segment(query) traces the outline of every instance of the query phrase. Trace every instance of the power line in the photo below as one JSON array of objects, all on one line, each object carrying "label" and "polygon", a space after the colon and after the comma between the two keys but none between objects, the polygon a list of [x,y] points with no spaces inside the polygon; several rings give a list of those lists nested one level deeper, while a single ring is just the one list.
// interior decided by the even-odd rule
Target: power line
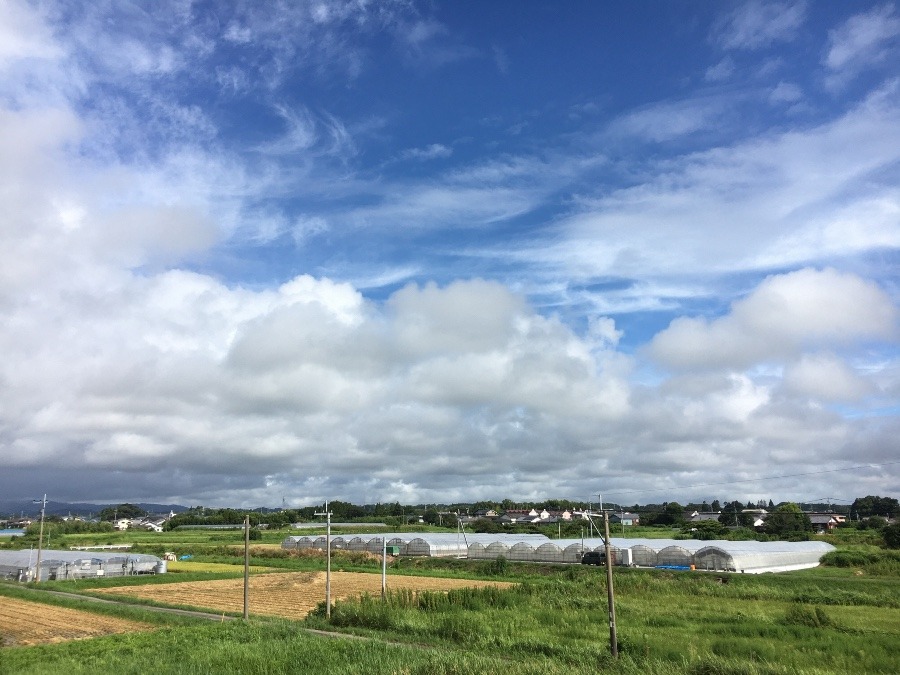
[{"label": "power line", "polygon": [[634,490],[607,493],[610,495],[620,495],[637,494],[709,487],[742,483],[747,483],[798,477],[864,469],[900,464],[900,461],[886,462],[834,469],[783,475],[709,483],[681,486],[672,486],[664,488],[659,488],[643,490]]}]

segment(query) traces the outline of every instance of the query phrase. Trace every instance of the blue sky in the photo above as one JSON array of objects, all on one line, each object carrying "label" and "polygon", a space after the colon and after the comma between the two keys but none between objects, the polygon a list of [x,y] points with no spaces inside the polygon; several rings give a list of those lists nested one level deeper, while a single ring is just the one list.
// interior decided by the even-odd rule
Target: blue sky
[{"label": "blue sky", "polygon": [[[584,499],[601,491],[624,503],[671,499],[815,499],[898,493],[898,251],[900,235],[900,9],[892,2],[684,2],[574,3],[348,2],[221,3],[11,2],[0,3],[0,270],[0,346],[0,442],[12,463],[0,486],[12,498],[47,493],[60,500],[176,501],[205,505],[304,504],[322,500],[448,502],[466,499]],[[797,480],[762,478],[807,472],[824,471]]]}]

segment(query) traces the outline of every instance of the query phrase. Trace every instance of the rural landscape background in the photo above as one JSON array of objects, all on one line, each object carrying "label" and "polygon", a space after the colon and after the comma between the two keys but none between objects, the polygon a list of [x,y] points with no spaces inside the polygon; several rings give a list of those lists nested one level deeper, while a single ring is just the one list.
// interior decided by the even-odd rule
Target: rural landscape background
[{"label": "rural landscape background", "polygon": [[[673,673],[706,674],[900,673],[900,565],[897,497],[900,493],[900,6],[899,0],[629,0],[625,2],[509,0],[0,0],[0,560],[0,675],[98,673]],[[327,529],[428,534],[455,540],[473,532],[572,540],[566,563],[467,557],[322,550]],[[731,550],[804,550],[817,567],[759,575],[682,563],[605,566],[596,537],[602,512],[616,537]],[[317,545],[295,550],[281,544],[297,532],[316,534]],[[34,575],[57,552],[56,572]]]},{"label": "rural landscape background", "polygon": [[[287,673],[309,668],[324,672],[425,673],[511,672],[792,673],[896,672],[900,616],[900,533],[896,498],[867,496],[844,509],[859,515],[818,536],[801,517],[779,532],[727,525],[707,531],[684,519],[687,511],[655,505],[643,510],[645,520],[656,524],[622,526],[625,536],[647,538],[816,538],[836,545],[817,568],[780,574],[757,575],[613,567],[619,658],[610,656],[606,578],[602,567],[451,558],[389,557],[385,563],[387,595],[381,597],[381,556],[355,551],[332,551],[328,575],[324,550],[285,550],[280,542],[291,534],[325,533],[320,517],[301,530],[289,525],[297,511],[192,508],[170,518],[162,532],[137,529],[113,530],[114,518],[127,513],[137,521],[147,513],[132,503],[94,507],[108,520],[91,522],[53,515],[42,524],[49,546],[129,546],[129,551],[172,556],[167,574],[0,585],[3,602],[0,611],[0,673],[87,673],[99,668],[130,672]],[[413,517],[389,515],[394,505],[378,505],[391,528],[425,532],[457,532],[457,522],[444,527],[419,522],[446,511],[433,505],[399,507]],[[377,509],[338,502],[333,512],[356,522],[332,528],[332,533],[377,531],[381,524],[362,514]],[[498,526],[506,530],[568,536],[584,533],[584,520],[561,523]],[[34,548],[40,523],[33,522],[25,534],[0,544],[4,548]],[[248,573],[249,621],[242,621],[245,562]],[[152,612],[150,606],[195,610],[194,616]],[[326,578],[334,606],[326,618],[324,598]],[[805,514],[792,504],[780,504],[771,511]],[[490,518],[472,520],[469,531],[490,527]],[[241,528],[244,518],[253,519],[250,530]],[[96,597],[124,604],[96,604]],[[568,506],[554,501],[533,507]]]}]

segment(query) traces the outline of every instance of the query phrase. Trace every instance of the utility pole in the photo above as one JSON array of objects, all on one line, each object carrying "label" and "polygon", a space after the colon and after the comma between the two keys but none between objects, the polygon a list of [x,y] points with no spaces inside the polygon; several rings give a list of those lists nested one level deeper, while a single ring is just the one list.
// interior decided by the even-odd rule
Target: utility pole
[{"label": "utility pole", "polygon": [[325,511],[315,513],[316,516],[326,516],[327,529],[326,530],[326,619],[330,620],[331,614],[331,604],[330,600],[331,596],[330,580],[331,562],[331,548],[330,537],[331,531],[330,526],[332,513],[328,508],[328,503],[326,500],[325,505]]},{"label": "utility pole", "polygon": [[250,523],[249,514],[246,514],[244,524],[244,575],[243,598],[243,620],[248,620],[249,614],[249,541]]},{"label": "utility pole", "polygon": [[34,503],[38,503],[40,501],[41,505],[39,536],[36,569],[35,583],[39,583],[40,581],[42,556],[42,549],[43,535],[45,512],[47,497],[45,493],[42,500],[35,500]]},{"label": "utility pole", "polygon": [[[614,591],[612,567],[611,544],[609,525],[608,512],[603,510],[604,528],[605,561],[607,581],[608,608],[610,637],[610,651],[613,658],[618,658],[618,650],[615,611]],[[593,520],[589,517],[590,523],[593,524]]]},{"label": "utility pole", "polygon": [[612,568],[609,526],[608,512],[604,510],[605,548],[607,582],[610,637],[610,647],[611,653],[614,658],[618,657],[617,637],[615,611]]},{"label": "utility pole", "polygon": [[383,545],[382,566],[381,593],[382,602],[386,601],[386,561],[387,551],[386,547],[387,537],[383,535],[382,540]]}]

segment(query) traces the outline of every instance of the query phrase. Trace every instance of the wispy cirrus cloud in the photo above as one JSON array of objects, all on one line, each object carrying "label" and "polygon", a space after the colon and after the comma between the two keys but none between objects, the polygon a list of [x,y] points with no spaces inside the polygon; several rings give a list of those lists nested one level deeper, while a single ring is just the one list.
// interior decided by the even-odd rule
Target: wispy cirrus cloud
[{"label": "wispy cirrus cloud", "polygon": [[803,1],[791,2],[767,2],[763,0],[753,0],[741,4],[729,14],[721,18],[714,27],[712,40],[726,49],[737,49],[754,50],[767,47],[776,42],[784,42],[792,40],[806,19],[807,3]]},{"label": "wispy cirrus cloud", "polygon": [[411,148],[403,151],[400,156],[403,159],[407,159],[423,161],[450,157],[453,153],[452,148],[442,144],[434,143],[422,148]]},{"label": "wispy cirrus cloud", "polygon": [[826,80],[827,85],[832,89],[841,87],[863,70],[889,60],[892,56],[896,57],[900,40],[900,20],[892,3],[873,8],[871,11],[853,16],[841,26],[829,32],[828,49],[822,61],[830,73]]}]

